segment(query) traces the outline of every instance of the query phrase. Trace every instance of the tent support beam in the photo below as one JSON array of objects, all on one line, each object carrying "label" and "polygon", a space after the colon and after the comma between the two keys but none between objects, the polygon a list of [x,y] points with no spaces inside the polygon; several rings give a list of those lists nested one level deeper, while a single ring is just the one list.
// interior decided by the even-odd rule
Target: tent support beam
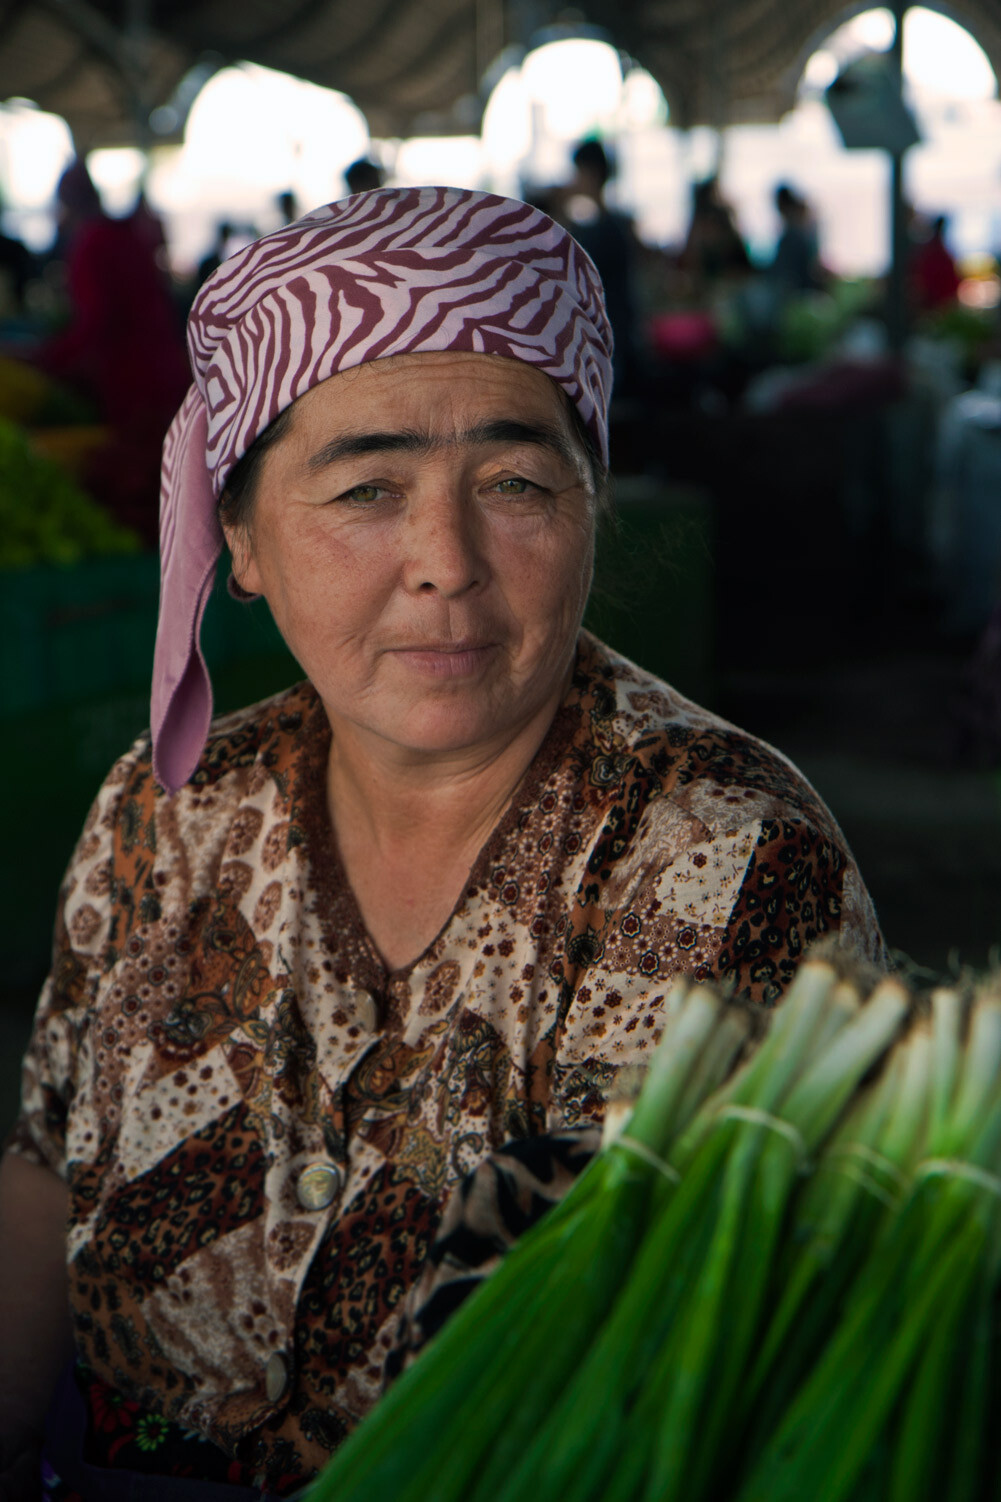
[{"label": "tent support beam", "polygon": [[[892,353],[899,354],[907,342],[909,317],[907,276],[909,253],[908,209],[904,188],[904,173],[905,153],[898,152],[891,155],[890,213],[891,235],[890,267],[887,288],[887,325],[889,346]],[[891,6],[895,23],[894,39],[890,51],[897,86],[903,92],[903,33],[905,16],[909,6],[909,0],[892,0]]]},{"label": "tent support beam", "polygon": [[65,19],[96,53],[102,56],[113,66],[125,88],[139,147],[145,150],[151,139],[149,116],[152,101],[149,96],[150,84],[149,55],[151,38],[151,0],[127,0],[125,29],[119,30],[86,0],[46,0],[47,7]]}]

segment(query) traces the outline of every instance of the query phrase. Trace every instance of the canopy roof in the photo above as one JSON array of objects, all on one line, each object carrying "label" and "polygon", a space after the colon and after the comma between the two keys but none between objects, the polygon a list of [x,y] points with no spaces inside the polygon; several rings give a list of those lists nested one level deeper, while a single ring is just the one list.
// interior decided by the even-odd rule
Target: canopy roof
[{"label": "canopy roof", "polygon": [[[506,47],[524,43],[534,28],[559,14],[539,0],[317,0],[124,0],[0,0],[0,99],[23,96],[68,119],[80,148],[135,142],[152,107],[166,105],[190,68],[208,56],[214,66],[246,59],[348,93],[364,112],[376,137],[476,129],[484,77]],[[677,125],[776,120],[790,107],[805,60],[833,28],[869,5],[835,0],[581,0],[574,12],[597,26],[659,80]],[[1001,75],[1001,7],[996,0],[951,0],[933,6],[969,29]]]}]

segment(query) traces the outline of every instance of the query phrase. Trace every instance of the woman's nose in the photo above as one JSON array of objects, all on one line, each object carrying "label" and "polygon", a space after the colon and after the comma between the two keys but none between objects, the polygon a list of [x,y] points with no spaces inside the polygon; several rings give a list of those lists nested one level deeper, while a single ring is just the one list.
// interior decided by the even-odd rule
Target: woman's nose
[{"label": "woman's nose", "polygon": [[435,592],[451,599],[484,583],[487,570],[474,508],[458,493],[417,500],[411,507],[405,523],[406,543],[405,577],[408,588],[421,592]]}]

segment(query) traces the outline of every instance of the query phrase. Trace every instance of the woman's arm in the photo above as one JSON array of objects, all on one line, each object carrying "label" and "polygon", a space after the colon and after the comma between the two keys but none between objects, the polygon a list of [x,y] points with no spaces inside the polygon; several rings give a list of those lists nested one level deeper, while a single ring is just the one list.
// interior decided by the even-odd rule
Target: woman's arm
[{"label": "woman's arm", "polygon": [[117,813],[132,762],[124,757],[110,773],[88,816],[61,889],[55,924],[52,971],[43,989],[22,1068],[21,1105],[6,1155],[0,1155],[0,1502],[38,1502],[40,1481],[38,1461],[43,1424],[60,1372],[68,1365],[74,1350],[67,1275],[68,1190],[59,1170],[66,1160],[65,1137],[71,1102],[76,1089],[79,1048],[86,1035],[104,966],[104,952],[113,915],[110,894],[116,887],[114,853]]},{"label": "woman's arm", "polygon": [[0,1161],[0,1502],[37,1502],[39,1495],[39,1458],[43,1421],[59,1372],[71,1357],[73,1345],[67,1294],[66,1263],[66,1228],[68,1197],[65,1184],[54,1172],[10,1151]]}]

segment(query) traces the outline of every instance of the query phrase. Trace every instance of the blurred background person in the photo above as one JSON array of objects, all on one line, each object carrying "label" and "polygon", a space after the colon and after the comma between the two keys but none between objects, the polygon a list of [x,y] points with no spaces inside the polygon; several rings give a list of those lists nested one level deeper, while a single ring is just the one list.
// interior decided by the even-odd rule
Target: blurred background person
[{"label": "blurred background person", "polygon": [[234,231],[234,225],[229,220],[222,220],[217,225],[215,237],[208,251],[198,264],[197,275],[197,282],[199,286],[209,277],[235,248],[232,243]]},{"label": "blurred background person", "polygon": [[[28,287],[37,276],[39,270],[35,256],[20,239],[0,231],[0,318],[20,317],[26,310]],[[0,215],[3,210],[3,203],[0,199]]]},{"label": "blurred background person", "polygon": [[298,218],[300,213],[295,192],[289,188],[276,195],[275,203],[279,213],[281,223],[286,225]]},{"label": "blurred background person", "polygon": [[182,329],[166,277],[157,260],[158,237],[151,229],[149,211],[114,219],[106,214],[84,161],[76,160],[65,170],[58,184],[59,250],[63,261],[67,320],[64,328],[37,347],[31,358],[46,374],[68,385],[92,403],[98,420],[108,429],[106,443],[94,453],[87,486],[101,496],[110,511],[152,543],[156,540],[159,461],[163,432],[187,386],[187,365]]},{"label": "blurred background person", "polygon": [[815,217],[807,201],[787,183],[781,183],[775,188],[774,203],[782,225],[770,271],[771,277],[785,292],[798,293],[821,290],[826,280],[820,258],[818,229]]},{"label": "blurred background person", "polygon": [[630,217],[609,207],[605,199],[606,185],[614,173],[614,165],[601,142],[590,137],[580,142],[572,152],[573,174],[566,186],[549,194],[550,206],[593,260],[602,279],[607,309],[615,340],[614,366],[617,397],[628,396],[637,388],[640,361],[637,298],[637,257],[639,247]]},{"label": "blurred background person", "polygon": [[916,239],[912,240],[908,272],[910,294],[915,311],[919,313],[933,312],[956,301],[961,279],[955,260],[946,243],[949,224],[946,215],[937,215]]},{"label": "blurred background person", "polygon": [[751,271],[751,262],[732,209],[722,198],[718,177],[714,176],[693,185],[691,214],[685,243],[679,258],[679,266],[687,275],[697,296],[719,281],[746,275]]},{"label": "blurred background person", "polygon": [[368,158],[360,158],[353,162],[345,169],[343,174],[348,194],[352,195],[362,192],[377,189],[383,185],[385,175],[382,168],[374,161]]}]

